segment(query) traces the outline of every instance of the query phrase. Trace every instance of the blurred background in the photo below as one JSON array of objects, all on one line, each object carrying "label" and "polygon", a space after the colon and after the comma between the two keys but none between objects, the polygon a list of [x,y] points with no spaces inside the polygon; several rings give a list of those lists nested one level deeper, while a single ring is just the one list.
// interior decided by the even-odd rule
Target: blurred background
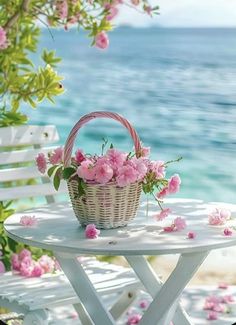
[{"label": "blurred background", "polygon": [[[26,110],[31,119],[31,123],[56,124],[61,134],[61,145],[65,142],[67,135],[74,124],[82,115],[95,110],[108,110],[117,112],[127,117],[137,130],[145,146],[151,146],[153,159],[169,160],[182,156],[184,160],[171,166],[169,175],[173,172],[178,172],[182,179],[182,187],[178,196],[204,199],[210,201],[220,201],[235,202],[235,193],[236,175],[235,171],[236,137],[235,125],[236,117],[236,1],[214,1],[180,0],[176,2],[166,0],[160,2],[160,15],[151,18],[123,5],[114,23],[118,27],[109,35],[110,45],[107,50],[102,51],[90,46],[89,41],[82,32],[74,29],[57,31],[51,30],[52,36],[47,28],[42,28],[41,48],[55,49],[57,53],[63,60],[58,73],[64,76],[63,85],[66,91],[57,100],[56,105],[43,104],[35,111]],[[87,125],[78,136],[77,147],[83,148],[85,152],[100,152],[102,138],[105,137],[121,149],[131,150],[132,144],[125,130],[114,121],[99,120]]]}]

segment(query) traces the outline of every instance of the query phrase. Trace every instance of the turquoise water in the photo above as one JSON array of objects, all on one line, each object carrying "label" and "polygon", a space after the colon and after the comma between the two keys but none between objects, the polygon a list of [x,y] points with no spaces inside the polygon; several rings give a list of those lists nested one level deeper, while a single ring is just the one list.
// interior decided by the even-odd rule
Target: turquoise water
[{"label": "turquoise water", "polygon": [[[202,198],[207,200],[235,202],[236,182],[236,133],[235,129],[236,119],[236,29],[161,29],[156,28],[142,29],[120,28],[110,34],[111,44],[110,49],[104,52],[89,47],[89,40],[77,31],[63,32],[54,32],[54,42],[47,30],[43,31],[41,46],[55,49],[63,59],[59,72],[65,77],[63,82],[66,92],[58,99],[55,106],[43,103],[37,111],[27,110],[31,118],[31,123],[56,124],[61,134],[61,143],[63,144],[73,124],[84,114],[94,110],[108,110],[120,113],[129,119],[137,130],[144,144],[152,147],[152,158],[169,160],[180,156],[184,158],[181,162],[172,166],[170,172],[179,172],[183,182],[179,196],[184,197]],[[78,136],[78,146],[84,148],[86,152],[99,152],[102,137],[107,137],[119,148],[129,150],[132,145],[126,132],[115,121],[99,120],[86,126]]]}]

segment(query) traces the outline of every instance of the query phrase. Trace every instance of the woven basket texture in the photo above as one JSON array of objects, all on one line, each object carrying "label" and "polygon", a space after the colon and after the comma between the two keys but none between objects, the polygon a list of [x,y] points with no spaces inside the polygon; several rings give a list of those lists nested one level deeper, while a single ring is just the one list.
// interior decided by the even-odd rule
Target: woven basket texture
[{"label": "woven basket texture", "polygon": [[85,194],[79,197],[78,192],[78,182],[75,180],[69,180],[67,184],[72,205],[75,214],[81,225],[85,226],[89,224],[95,224],[97,228],[107,229],[121,227],[126,225],[136,216],[139,205],[142,187],[141,183],[137,182],[123,187],[119,187],[113,183],[109,183],[105,185],[95,184],[86,184]]}]

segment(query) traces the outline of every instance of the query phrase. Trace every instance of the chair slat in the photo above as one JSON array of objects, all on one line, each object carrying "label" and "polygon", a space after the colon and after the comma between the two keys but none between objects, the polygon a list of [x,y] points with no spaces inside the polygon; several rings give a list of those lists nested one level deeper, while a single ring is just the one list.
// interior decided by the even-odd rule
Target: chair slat
[{"label": "chair slat", "polygon": [[43,176],[39,173],[39,172],[36,166],[29,166],[25,167],[11,168],[8,169],[0,170],[0,182],[14,181],[20,180],[24,180],[34,178],[38,178]]},{"label": "chair slat", "polygon": [[55,126],[51,125],[43,126],[28,125],[26,126],[10,127],[6,127],[0,128],[0,147],[27,145],[38,145],[42,144],[43,145],[55,142],[59,140],[59,136]]},{"label": "chair slat", "polygon": [[63,181],[58,191],[56,191],[51,183],[41,184],[23,186],[19,186],[10,188],[0,188],[0,201],[1,201],[24,198],[37,197],[51,195],[55,195],[59,193],[67,193],[66,185]]},{"label": "chair slat", "polygon": [[43,153],[46,154],[51,151],[52,151],[59,146],[50,146],[50,147],[39,149],[28,149],[11,151],[7,152],[8,151],[2,152],[0,152],[0,165],[2,165],[26,162],[34,161],[36,157],[39,153]]}]

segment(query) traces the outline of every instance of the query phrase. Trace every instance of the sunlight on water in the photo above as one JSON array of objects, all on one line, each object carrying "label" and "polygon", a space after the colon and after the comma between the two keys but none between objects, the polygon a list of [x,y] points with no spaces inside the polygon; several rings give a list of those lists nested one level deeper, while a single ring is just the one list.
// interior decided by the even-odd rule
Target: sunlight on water
[{"label": "sunlight on water", "polygon": [[[89,47],[89,41],[82,35],[75,35],[76,31],[66,32],[54,32],[54,42],[46,30],[43,31],[41,47],[55,48],[63,60],[59,72],[65,76],[64,85],[67,90],[64,95],[58,98],[55,106],[43,103],[37,111],[30,111],[31,123],[56,124],[61,134],[61,143],[63,144],[72,126],[84,114],[94,110],[111,110],[122,114],[130,120],[137,130],[144,144],[152,147],[152,158],[157,159],[171,159],[182,155],[184,159],[180,164],[171,166],[171,172],[180,172],[184,184],[179,195],[183,197],[201,198],[207,200],[235,202],[236,171],[235,173],[236,141],[235,123],[236,116],[236,30],[226,29],[205,30],[179,29],[140,29],[120,28],[111,34],[111,45],[109,50],[104,52]],[[105,136],[121,149],[129,150],[132,144],[125,131],[115,122],[100,120],[87,125],[78,136],[78,143],[86,152],[99,151],[101,139]]]}]

